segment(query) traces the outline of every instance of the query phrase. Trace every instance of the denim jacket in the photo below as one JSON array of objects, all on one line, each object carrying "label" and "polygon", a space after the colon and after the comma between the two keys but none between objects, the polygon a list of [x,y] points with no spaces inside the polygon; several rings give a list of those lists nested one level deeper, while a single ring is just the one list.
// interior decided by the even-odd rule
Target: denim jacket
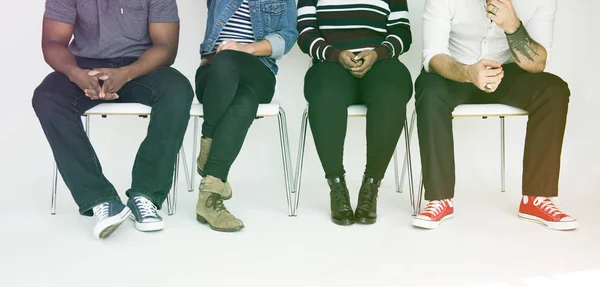
[{"label": "denim jacket", "polygon": [[[285,54],[289,52],[296,42],[298,35],[296,24],[297,13],[295,0],[248,0],[255,41],[259,41],[266,40],[270,42],[272,49],[272,54],[267,57],[258,57],[276,75],[278,71],[276,60],[281,58]],[[215,44],[221,31],[228,21],[242,4],[243,0],[207,0],[208,12],[208,16],[204,40],[200,47],[200,53],[203,55],[214,53],[216,48]]]}]

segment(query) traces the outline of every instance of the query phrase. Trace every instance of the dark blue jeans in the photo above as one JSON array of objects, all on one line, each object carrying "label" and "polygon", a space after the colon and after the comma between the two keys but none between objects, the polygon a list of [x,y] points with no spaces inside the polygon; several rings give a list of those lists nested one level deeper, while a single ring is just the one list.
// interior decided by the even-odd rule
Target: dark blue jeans
[{"label": "dark blue jeans", "polygon": [[[111,102],[128,103],[141,103],[152,107],[147,135],[139,148],[132,171],[132,187],[126,192],[129,197],[140,195],[146,196],[160,209],[171,187],[175,161],[189,121],[189,112],[194,93],[188,79],[172,67],[157,70],[147,75],[128,82],[118,91],[119,99]],[[83,128],[81,117],[85,111],[105,101],[91,99],[85,96],[82,90],[62,74],[54,72],[47,76],[34,93],[32,103],[54,155],[58,168],[82,215],[91,216],[93,207],[104,202],[122,202],[114,187],[102,173],[102,169],[94,150]],[[119,68],[135,62],[136,58],[98,59],[77,58],[78,65],[83,69],[104,68]]]},{"label": "dark blue jeans", "polygon": [[209,156],[204,171],[205,175],[215,176],[226,182],[231,167],[241,149],[248,131],[256,116],[259,104],[269,103],[273,99],[276,80],[274,74],[255,56],[243,52],[226,50],[215,55],[210,64],[201,66],[196,72],[196,92],[199,102],[203,103],[204,111],[204,121],[202,129],[202,136],[213,140]]}]

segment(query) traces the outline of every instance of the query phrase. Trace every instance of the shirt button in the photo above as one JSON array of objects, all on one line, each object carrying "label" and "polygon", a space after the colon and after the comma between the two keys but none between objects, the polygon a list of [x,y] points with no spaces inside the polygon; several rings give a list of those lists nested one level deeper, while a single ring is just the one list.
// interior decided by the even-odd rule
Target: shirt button
[{"label": "shirt button", "polygon": [[255,13],[256,13],[256,9],[253,9],[252,12]]}]

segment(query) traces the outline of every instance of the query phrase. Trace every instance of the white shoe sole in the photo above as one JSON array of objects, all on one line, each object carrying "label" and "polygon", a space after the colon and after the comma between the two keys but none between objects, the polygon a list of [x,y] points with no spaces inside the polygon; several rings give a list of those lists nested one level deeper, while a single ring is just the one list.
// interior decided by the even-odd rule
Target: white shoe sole
[{"label": "white shoe sole", "polygon": [[135,222],[135,228],[139,231],[146,232],[159,231],[164,229],[164,222],[162,221],[143,223],[137,222],[134,215],[132,214],[128,217],[131,219]]},{"label": "white shoe sole", "polygon": [[98,239],[104,239],[110,235],[128,218],[131,213],[131,211],[128,207],[124,207],[122,211],[118,214],[112,217],[106,219],[101,222],[98,222],[95,227],[93,232],[94,236]]},{"label": "white shoe sole", "polygon": [[520,219],[540,224],[549,229],[562,231],[573,230],[577,228],[578,228],[578,223],[575,219],[575,221],[555,222],[551,222],[547,221],[535,216],[523,213],[518,213],[518,215]]},{"label": "white shoe sole", "polygon": [[449,214],[443,218],[439,221],[435,221],[427,220],[419,218],[413,218],[412,225],[415,227],[426,229],[434,229],[438,228],[440,224],[445,222],[453,218],[453,214]]}]

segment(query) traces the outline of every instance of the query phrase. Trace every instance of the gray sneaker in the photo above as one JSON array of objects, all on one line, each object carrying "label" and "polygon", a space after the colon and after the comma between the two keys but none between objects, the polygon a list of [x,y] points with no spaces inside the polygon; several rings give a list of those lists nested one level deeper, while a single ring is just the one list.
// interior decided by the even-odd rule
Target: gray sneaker
[{"label": "gray sneaker", "polygon": [[107,237],[113,233],[128,217],[131,213],[131,210],[126,206],[120,202],[116,203],[110,203],[106,202],[98,205],[93,208],[93,213],[96,218],[97,222],[93,231],[94,236],[99,239],[103,239]]},{"label": "gray sneaker", "polygon": [[164,223],[160,215],[158,214],[156,206],[147,198],[143,196],[136,196],[129,199],[127,205],[132,212],[130,218],[135,221],[135,226],[137,230],[142,231],[158,231],[164,229]]}]

